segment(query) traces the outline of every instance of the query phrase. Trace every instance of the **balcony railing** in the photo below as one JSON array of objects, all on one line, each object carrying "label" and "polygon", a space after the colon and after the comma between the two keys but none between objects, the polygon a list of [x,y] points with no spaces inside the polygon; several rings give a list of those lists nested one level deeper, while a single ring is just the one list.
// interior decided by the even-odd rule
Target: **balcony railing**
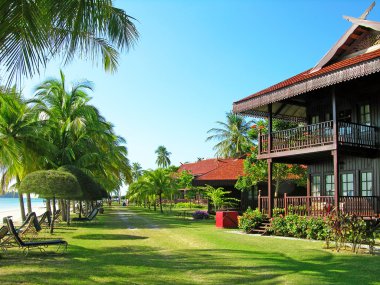
[{"label": "balcony railing", "polygon": [[[273,132],[271,136],[272,142],[271,152],[278,152],[308,148],[333,144],[334,140],[333,131],[333,121],[328,121],[320,123],[301,127],[279,131]],[[338,122],[338,142],[343,145],[371,148],[377,148],[376,127],[346,122]],[[264,134],[259,136],[259,154],[264,154],[268,153],[268,146],[269,134]]]},{"label": "balcony railing", "polygon": [[[333,196],[311,196],[285,197],[283,198],[274,198],[274,203],[273,208],[281,209],[283,214],[286,215],[290,213],[307,216],[326,216],[333,212],[336,208]],[[352,215],[354,214],[363,217],[379,217],[380,213],[380,197],[376,196],[369,196],[365,197],[361,196],[345,196],[343,197],[339,197],[339,211],[342,213],[346,213]],[[264,214],[268,214],[268,206],[269,198],[266,196],[259,196],[259,208]]]}]

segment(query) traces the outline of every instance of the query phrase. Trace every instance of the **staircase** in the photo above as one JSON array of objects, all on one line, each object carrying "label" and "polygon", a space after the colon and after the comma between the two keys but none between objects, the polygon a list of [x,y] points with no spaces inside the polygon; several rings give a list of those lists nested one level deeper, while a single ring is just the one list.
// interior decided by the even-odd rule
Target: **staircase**
[{"label": "staircase", "polygon": [[252,234],[256,234],[267,235],[267,231],[270,226],[270,221],[268,218],[266,219],[260,224],[258,228],[253,229],[250,233]]}]

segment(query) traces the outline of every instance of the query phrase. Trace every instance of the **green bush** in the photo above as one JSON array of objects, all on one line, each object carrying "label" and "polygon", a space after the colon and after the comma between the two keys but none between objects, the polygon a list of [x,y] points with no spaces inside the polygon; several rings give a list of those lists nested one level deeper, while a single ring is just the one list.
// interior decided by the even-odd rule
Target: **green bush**
[{"label": "green bush", "polygon": [[239,223],[238,227],[248,233],[250,232],[261,224],[266,217],[265,215],[261,213],[262,212],[257,209],[253,210],[249,207],[246,212],[240,217],[239,218]]},{"label": "green bush", "polygon": [[285,213],[285,209],[283,208],[275,208],[272,210],[273,216],[273,217],[277,217],[281,215],[284,215]]},{"label": "green bush", "polygon": [[203,208],[203,206],[195,203],[191,203],[191,204],[188,202],[178,202],[180,203],[176,203],[175,206],[177,208]]},{"label": "green bush", "polygon": [[284,236],[322,240],[326,238],[326,230],[327,226],[324,220],[318,217],[317,218],[311,217],[302,216],[294,214],[290,214],[285,217],[281,215],[275,217],[271,220],[270,233],[275,235]]}]

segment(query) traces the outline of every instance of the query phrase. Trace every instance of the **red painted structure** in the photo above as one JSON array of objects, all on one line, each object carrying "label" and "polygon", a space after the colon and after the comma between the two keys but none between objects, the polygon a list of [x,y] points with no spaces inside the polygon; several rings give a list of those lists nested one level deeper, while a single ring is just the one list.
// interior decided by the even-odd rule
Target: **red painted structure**
[{"label": "red painted structure", "polygon": [[225,228],[237,228],[238,226],[238,212],[236,211],[217,211],[216,214],[216,227]]}]

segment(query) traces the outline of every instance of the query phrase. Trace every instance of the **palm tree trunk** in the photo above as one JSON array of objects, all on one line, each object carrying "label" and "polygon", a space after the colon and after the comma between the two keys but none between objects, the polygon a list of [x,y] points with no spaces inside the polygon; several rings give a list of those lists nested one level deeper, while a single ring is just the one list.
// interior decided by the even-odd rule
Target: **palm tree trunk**
[{"label": "palm tree trunk", "polygon": [[27,202],[27,212],[30,213],[32,212],[32,208],[31,199],[30,193],[29,192],[26,196]]},{"label": "palm tree trunk", "polygon": [[79,218],[81,218],[82,212],[82,201],[79,201]]},{"label": "palm tree trunk", "polygon": [[67,219],[66,217],[67,221],[67,225],[70,225],[70,200],[68,200],[66,201],[67,207]]},{"label": "palm tree trunk", "polygon": [[163,213],[162,204],[162,193],[160,193],[159,196],[160,210],[161,213]]},{"label": "palm tree trunk", "polygon": [[46,211],[49,211],[51,213],[52,212],[51,207],[51,203],[50,199],[46,199]]},{"label": "palm tree trunk", "polygon": [[54,220],[56,209],[55,197],[53,197],[53,212],[51,221],[50,230],[50,234],[53,234],[54,228]]},{"label": "palm tree trunk", "polygon": [[25,221],[26,217],[25,214],[25,210],[23,197],[22,193],[18,192],[19,200],[21,215],[22,221]]}]

